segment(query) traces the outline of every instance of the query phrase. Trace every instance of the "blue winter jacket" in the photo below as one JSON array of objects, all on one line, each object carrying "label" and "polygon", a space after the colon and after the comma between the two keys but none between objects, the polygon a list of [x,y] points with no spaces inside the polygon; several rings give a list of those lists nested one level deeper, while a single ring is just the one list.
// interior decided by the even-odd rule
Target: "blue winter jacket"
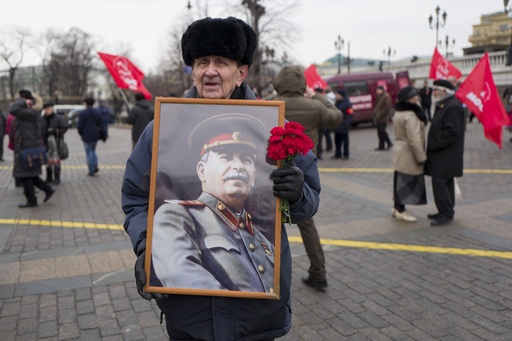
[{"label": "blue winter jacket", "polygon": [[[156,301],[165,316],[168,331],[171,340],[220,340],[224,341],[273,339],[284,335],[291,329],[291,313],[290,300],[291,270],[292,266],[290,249],[285,228],[283,224],[281,239],[280,298],[276,300],[200,296],[172,295],[167,299]],[[131,239],[135,252],[138,256],[144,251],[148,217],[150,172],[153,136],[153,121],[146,127],[127,162],[122,187],[122,209],[126,215],[124,227]],[[317,211],[319,205],[320,183],[316,157],[311,151],[305,156],[295,157],[296,165],[303,171],[305,182],[302,199],[290,206],[292,221],[296,223],[313,216]],[[253,93],[247,85],[243,83],[243,99],[256,99]],[[196,97],[195,88],[187,93],[186,97]]]},{"label": "blue winter jacket", "polygon": [[77,130],[82,140],[87,143],[94,143],[98,141],[99,137],[99,130],[103,125],[101,113],[96,109],[91,107],[87,107],[86,109],[80,111],[78,114]]}]

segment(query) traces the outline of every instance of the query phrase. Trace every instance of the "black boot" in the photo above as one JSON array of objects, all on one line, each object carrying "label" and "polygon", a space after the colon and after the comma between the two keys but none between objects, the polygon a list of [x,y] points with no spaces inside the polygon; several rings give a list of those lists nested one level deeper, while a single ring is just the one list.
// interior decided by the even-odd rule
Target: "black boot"
[{"label": "black boot", "polygon": [[37,207],[38,205],[37,201],[34,202],[28,201],[27,202],[23,204],[19,204],[18,207],[20,208]]},{"label": "black boot", "polygon": [[60,177],[61,167],[56,165],[54,169],[54,184],[60,184]]},{"label": "black boot", "polygon": [[46,183],[50,183],[53,182],[53,176],[52,169],[51,167],[47,167],[46,170],[47,171],[46,174],[47,174],[46,179]]}]

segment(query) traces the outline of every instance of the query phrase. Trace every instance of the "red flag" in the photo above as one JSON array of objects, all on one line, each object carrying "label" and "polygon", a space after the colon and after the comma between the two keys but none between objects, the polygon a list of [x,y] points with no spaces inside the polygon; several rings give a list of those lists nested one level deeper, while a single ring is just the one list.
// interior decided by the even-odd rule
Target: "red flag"
[{"label": "red flag", "polygon": [[445,58],[441,55],[436,46],[432,59],[430,68],[429,79],[446,79],[450,76],[454,76],[458,80],[463,74]]},{"label": "red flag", "polygon": [[306,84],[313,89],[318,88],[325,89],[323,88],[327,87],[327,83],[322,79],[318,73],[315,65],[311,63],[310,67],[305,70],[304,75],[306,79]]},{"label": "red flag", "polygon": [[502,126],[510,124],[510,120],[503,105],[493,79],[489,62],[488,53],[485,53],[478,63],[466,79],[460,86],[456,94],[457,98],[465,104],[470,111],[474,113],[482,124],[484,129],[484,133],[487,139],[497,144],[501,150],[502,146],[502,137],[503,131]]},{"label": "red flag", "polygon": [[98,52],[99,55],[105,64],[108,70],[111,74],[119,88],[124,88],[143,93],[146,99],[151,99],[152,96],[143,84],[142,81],[144,77],[143,72],[136,67],[129,59],[125,57]]}]

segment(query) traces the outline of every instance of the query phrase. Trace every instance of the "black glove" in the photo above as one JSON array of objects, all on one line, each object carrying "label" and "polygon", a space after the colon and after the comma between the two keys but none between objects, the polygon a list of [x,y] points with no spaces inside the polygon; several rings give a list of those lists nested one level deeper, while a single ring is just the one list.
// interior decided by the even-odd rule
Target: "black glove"
[{"label": "black glove", "polygon": [[135,264],[134,270],[137,290],[140,296],[147,300],[151,300],[153,298],[151,293],[144,292],[143,290],[144,286],[146,283],[146,275],[144,267],[145,261],[145,249],[139,256],[136,261]]},{"label": "black glove", "polygon": [[290,167],[285,167],[274,170],[270,175],[270,179],[274,182],[273,189],[273,195],[282,199],[287,199],[291,204],[301,199],[303,194],[304,178],[304,174],[298,167],[294,166],[288,166]]},{"label": "black glove", "polygon": [[143,288],[146,283],[147,277],[144,269],[145,259],[145,249],[139,256],[136,261],[134,268],[135,276],[137,291],[141,297],[147,300],[151,300],[152,298],[157,299],[164,299],[169,297],[169,295],[156,293],[152,293],[144,292]]}]

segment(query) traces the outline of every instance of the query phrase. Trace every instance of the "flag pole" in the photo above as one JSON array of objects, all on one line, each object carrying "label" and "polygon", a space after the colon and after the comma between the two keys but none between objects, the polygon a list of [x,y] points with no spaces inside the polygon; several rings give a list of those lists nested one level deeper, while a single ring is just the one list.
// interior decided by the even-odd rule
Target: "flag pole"
[{"label": "flag pole", "polygon": [[125,103],[129,111],[131,109],[130,104],[125,94],[124,95],[124,91],[120,88],[118,88],[119,92],[120,92]]}]

